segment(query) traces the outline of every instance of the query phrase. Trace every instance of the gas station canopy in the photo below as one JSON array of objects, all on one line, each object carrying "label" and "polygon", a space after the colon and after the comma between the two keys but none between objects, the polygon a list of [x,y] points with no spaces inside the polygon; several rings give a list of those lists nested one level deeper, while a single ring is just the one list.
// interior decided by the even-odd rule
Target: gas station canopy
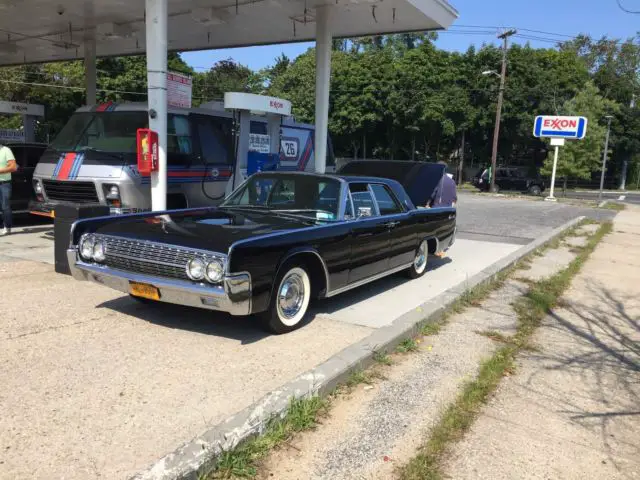
[{"label": "gas station canopy", "polygon": [[[297,0],[168,0],[168,51],[182,51],[316,40],[316,8],[324,5],[331,6],[331,32],[333,37],[350,37],[399,32],[435,30],[449,27],[458,14],[445,0],[333,0],[329,1]],[[97,56],[109,56],[145,53],[145,0],[0,0],[0,66],[85,58],[86,40],[94,41]]]}]

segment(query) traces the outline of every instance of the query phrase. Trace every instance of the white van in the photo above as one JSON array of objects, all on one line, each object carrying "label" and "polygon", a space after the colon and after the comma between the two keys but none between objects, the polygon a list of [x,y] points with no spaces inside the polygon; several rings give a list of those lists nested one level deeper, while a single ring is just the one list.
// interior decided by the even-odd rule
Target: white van
[{"label": "white van", "polygon": [[[107,205],[113,214],[151,210],[150,176],[141,175],[137,167],[136,131],[140,128],[148,128],[148,108],[146,103],[108,104],[78,109],[43,154],[34,172],[33,183],[36,199],[30,203],[30,211],[35,214],[53,216],[57,204]],[[237,141],[232,113],[225,111],[219,103],[212,103],[199,108],[183,109],[170,107],[168,111],[168,143],[167,147],[168,177],[167,209],[215,205],[223,200],[230,179],[234,174],[235,154]],[[277,170],[314,170],[314,126],[284,119],[280,130],[281,146]],[[267,123],[264,117],[254,116],[251,120],[250,150],[259,150],[267,135]],[[327,151],[327,171],[335,169],[335,160],[329,139]],[[238,178],[246,176],[247,160],[243,159]]]}]

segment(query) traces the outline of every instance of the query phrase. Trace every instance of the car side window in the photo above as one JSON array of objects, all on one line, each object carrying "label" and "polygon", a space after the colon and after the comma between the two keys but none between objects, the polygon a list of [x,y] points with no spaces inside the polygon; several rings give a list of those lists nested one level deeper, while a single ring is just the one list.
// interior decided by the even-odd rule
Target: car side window
[{"label": "car side window", "polygon": [[372,195],[368,188],[368,185],[363,183],[350,184],[349,188],[351,193],[356,217],[365,217],[376,216],[377,214],[375,203]]},{"label": "car side window", "polygon": [[401,213],[403,212],[401,205],[396,200],[393,195],[389,190],[387,186],[380,184],[371,184],[371,190],[372,190],[379,209],[380,215],[391,215]]}]

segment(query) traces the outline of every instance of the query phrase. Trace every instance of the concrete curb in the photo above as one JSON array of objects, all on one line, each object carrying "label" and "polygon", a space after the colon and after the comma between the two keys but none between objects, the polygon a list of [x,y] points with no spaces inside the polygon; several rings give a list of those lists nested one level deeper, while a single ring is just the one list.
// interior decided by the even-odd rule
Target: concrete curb
[{"label": "concrete curb", "polygon": [[297,398],[329,394],[340,384],[346,381],[355,370],[366,368],[373,363],[373,354],[377,351],[391,351],[402,341],[416,335],[424,323],[436,321],[465,291],[492,279],[500,272],[515,264],[525,256],[541,247],[582,221],[585,217],[578,217],[528,244],[458,285],[446,291],[415,309],[400,316],[389,326],[378,329],[362,340],[346,348],[323,363],[266,395],[258,401],[162,458],[148,469],[134,476],[131,480],[196,480],[212,465],[222,452],[230,450],[249,437],[262,433],[268,421],[275,416],[284,416],[292,398]]}]

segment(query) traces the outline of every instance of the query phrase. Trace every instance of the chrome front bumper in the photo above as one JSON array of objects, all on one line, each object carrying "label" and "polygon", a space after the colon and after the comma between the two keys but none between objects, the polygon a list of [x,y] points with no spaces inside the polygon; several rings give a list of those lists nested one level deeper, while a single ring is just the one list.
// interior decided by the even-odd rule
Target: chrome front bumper
[{"label": "chrome front bumper", "polygon": [[201,284],[194,284],[190,282],[158,277],[112,269],[108,267],[83,262],[79,258],[75,248],[71,248],[66,251],[72,276],[77,280],[84,281],[91,281],[128,294],[130,282],[146,283],[155,286],[160,291],[160,301],[164,302],[225,312],[238,316],[251,315],[251,281],[249,273],[227,275],[220,286]]}]

